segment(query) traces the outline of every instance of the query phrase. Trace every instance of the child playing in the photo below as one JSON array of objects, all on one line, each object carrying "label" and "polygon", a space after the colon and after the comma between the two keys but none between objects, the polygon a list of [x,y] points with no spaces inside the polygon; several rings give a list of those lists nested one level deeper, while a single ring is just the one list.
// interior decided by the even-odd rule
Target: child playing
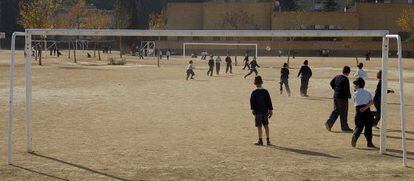
[{"label": "child playing", "polygon": [[193,62],[194,61],[190,60],[188,65],[187,67],[186,74],[187,72],[187,76],[186,79],[187,81],[191,74],[191,79],[195,79],[193,77],[195,74],[193,70],[194,66],[193,68]]},{"label": "child playing", "polygon": [[258,70],[257,72],[256,67],[260,67],[257,63],[256,58],[255,58],[251,61],[250,66],[250,72],[246,75],[243,77],[245,78],[250,75],[254,72],[257,77],[258,73]]},{"label": "child playing", "polygon": [[263,82],[261,76],[256,76],[254,82],[257,88],[252,93],[250,99],[250,104],[252,112],[252,113],[255,117],[255,126],[257,127],[258,131],[258,142],[255,143],[255,145],[263,145],[262,132],[262,125],[265,128],[267,145],[271,145],[269,137],[269,129],[268,125],[269,123],[268,119],[272,117],[273,112],[273,108],[271,99],[270,95],[268,91],[262,87]]},{"label": "child playing", "polygon": [[289,73],[288,64],[286,63],[284,63],[282,68],[281,69],[280,86],[280,94],[284,93],[283,92],[283,84],[285,85],[286,91],[289,97],[291,96],[288,80],[289,78]]},{"label": "child playing", "polygon": [[364,89],[365,83],[364,79],[360,78],[358,78],[353,82],[355,90],[354,95],[354,105],[356,109],[355,119],[355,123],[356,127],[353,134],[351,142],[352,147],[355,147],[358,139],[363,130],[364,129],[365,129],[364,134],[366,138],[367,142],[367,147],[371,147],[371,148],[375,147],[372,142],[372,135],[373,117],[370,108],[370,106],[374,104],[372,97],[372,96],[368,91]]},{"label": "child playing", "polygon": [[354,74],[354,77],[359,78],[361,78],[366,79],[368,75],[367,74],[363,69],[363,65],[364,67],[363,63],[360,63],[357,65],[358,69]]}]

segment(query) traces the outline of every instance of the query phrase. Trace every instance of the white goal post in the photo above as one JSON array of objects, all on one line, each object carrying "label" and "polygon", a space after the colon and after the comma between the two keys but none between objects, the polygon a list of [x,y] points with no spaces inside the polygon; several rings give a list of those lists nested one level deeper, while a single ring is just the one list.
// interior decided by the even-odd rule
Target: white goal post
[{"label": "white goal post", "polygon": [[183,57],[185,60],[186,54],[186,50],[187,45],[193,45],[210,46],[253,46],[255,49],[255,56],[257,59],[258,55],[258,48],[257,44],[247,43],[183,43]]},{"label": "white goal post", "polygon": [[389,35],[389,30],[133,30],[111,29],[103,30],[91,29],[87,30],[83,29],[27,29],[24,33],[20,32],[15,32],[12,36],[12,40],[10,64],[10,83],[9,108],[8,133],[8,151],[7,164],[12,164],[12,139],[13,113],[14,73],[14,64],[15,42],[16,36],[25,36],[25,44],[26,96],[25,122],[26,126],[26,148],[27,152],[33,152],[32,145],[32,94],[31,71],[31,40],[32,36],[111,36],[150,37],[166,37],[170,36],[177,37],[266,37],[380,37],[383,39],[382,44],[382,83],[381,116],[380,153],[383,154],[386,152],[386,126],[387,121],[386,117],[388,80],[388,67],[389,39],[396,39],[398,47],[399,76],[401,123],[402,144],[403,156],[403,165],[407,167],[407,156],[405,140],[405,115],[403,76],[403,66],[401,40],[399,35]]}]

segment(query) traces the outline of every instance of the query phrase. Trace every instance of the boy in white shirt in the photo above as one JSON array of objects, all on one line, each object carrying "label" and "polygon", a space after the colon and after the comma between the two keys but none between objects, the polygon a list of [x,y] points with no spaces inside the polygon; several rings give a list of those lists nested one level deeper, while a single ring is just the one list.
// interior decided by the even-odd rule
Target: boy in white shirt
[{"label": "boy in white shirt", "polygon": [[358,69],[354,74],[354,77],[359,78],[366,79],[368,75],[367,74],[363,69],[363,63],[360,63],[357,65]]},{"label": "boy in white shirt", "polygon": [[188,65],[187,67],[186,74],[187,72],[187,76],[186,79],[187,81],[191,74],[191,79],[195,79],[193,77],[195,74],[193,70],[194,66],[193,68],[193,62],[194,61],[190,60]]},{"label": "boy in white shirt", "polygon": [[375,147],[372,142],[372,132],[373,120],[373,116],[370,109],[370,106],[374,104],[373,99],[371,93],[364,89],[365,83],[365,82],[362,78],[358,78],[353,82],[355,90],[353,98],[354,98],[354,105],[356,109],[355,120],[355,127],[351,143],[352,147],[355,147],[358,139],[364,129],[365,129],[364,134],[366,138],[367,142],[367,147],[375,148],[373,147]]}]

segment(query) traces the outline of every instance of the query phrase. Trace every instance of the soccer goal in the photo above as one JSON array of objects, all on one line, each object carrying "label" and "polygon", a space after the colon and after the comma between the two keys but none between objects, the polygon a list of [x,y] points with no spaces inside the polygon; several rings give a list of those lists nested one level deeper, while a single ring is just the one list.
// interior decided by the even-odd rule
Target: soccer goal
[{"label": "soccer goal", "polygon": [[27,152],[33,152],[32,143],[32,93],[31,70],[31,50],[32,36],[115,36],[119,37],[123,36],[134,37],[223,37],[266,37],[270,38],[293,37],[377,37],[382,38],[382,81],[381,118],[380,153],[383,154],[386,152],[386,135],[387,121],[386,117],[387,103],[388,75],[388,65],[389,43],[389,39],[396,39],[398,47],[399,82],[400,94],[401,131],[402,137],[403,165],[407,167],[407,156],[405,138],[405,113],[403,77],[403,66],[401,40],[399,35],[389,35],[389,30],[113,30],[109,30],[57,29],[27,29],[24,33],[18,32],[14,33],[12,37],[12,41],[10,65],[10,86],[9,109],[8,132],[8,152],[7,163],[12,164],[12,139],[13,113],[14,73],[14,58],[15,42],[16,36],[25,36],[25,60],[26,82],[26,107],[25,111],[26,137],[26,148]]},{"label": "soccer goal", "polygon": [[200,47],[209,46],[215,46],[215,48],[222,46],[223,46],[230,47],[228,46],[237,47],[241,46],[244,47],[250,47],[254,48],[255,55],[254,53],[254,55],[257,59],[258,55],[258,48],[257,44],[239,43],[183,43],[183,57],[185,60],[187,51],[187,46],[196,46]]}]

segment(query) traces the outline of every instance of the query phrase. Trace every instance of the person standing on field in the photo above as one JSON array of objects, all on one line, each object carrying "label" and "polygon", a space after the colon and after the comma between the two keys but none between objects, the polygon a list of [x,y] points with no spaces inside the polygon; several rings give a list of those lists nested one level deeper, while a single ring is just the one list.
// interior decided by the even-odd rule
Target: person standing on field
[{"label": "person standing on field", "polygon": [[290,88],[289,85],[288,81],[289,77],[289,73],[288,64],[286,63],[284,63],[282,68],[281,69],[280,86],[280,94],[284,93],[283,92],[283,85],[285,85],[286,91],[289,97],[291,96]]},{"label": "person standing on field", "polygon": [[209,69],[208,70],[207,74],[208,76],[212,76],[213,75],[213,71],[214,65],[215,64],[214,61],[213,56],[211,56],[208,62]]},{"label": "person standing on field", "polygon": [[226,73],[230,72],[231,75],[232,73],[232,61],[230,56],[229,55],[228,53],[227,56],[225,60],[226,64]]},{"label": "person standing on field", "polygon": [[250,70],[249,61],[249,57],[246,53],[246,55],[243,61],[244,61],[244,65],[243,69],[244,71],[247,66],[248,70]]},{"label": "person standing on field", "polygon": [[170,55],[171,57],[171,52],[169,48],[166,53],[167,60],[169,60]]},{"label": "person standing on field", "polygon": [[309,80],[312,76],[312,71],[310,67],[308,65],[308,60],[305,60],[302,67],[301,66],[300,70],[298,74],[298,77],[301,76],[301,81],[300,90],[301,96],[306,97],[308,97],[307,91],[308,89]]},{"label": "person standing on field", "polygon": [[250,100],[250,106],[253,114],[255,118],[255,126],[257,127],[258,133],[258,141],[254,144],[258,146],[263,146],[262,131],[262,126],[265,128],[266,138],[267,145],[271,146],[269,135],[269,126],[268,128],[269,120],[273,114],[273,108],[271,99],[270,95],[268,91],[262,87],[263,81],[261,76],[256,76],[254,80],[254,83],[257,88],[251,93]]},{"label": "person standing on field", "polygon": [[217,56],[216,60],[215,61],[216,70],[216,74],[219,75],[221,62],[222,61],[220,56]]},{"label": "person standing on field", "polygon": [[328,131],[330,131],[338,117],[339,116],[340,116],[341,126],[342,131],[345,132],[352,132],[353,130],[349,128],[348,121],[348,101],[351,97],[350,89],[350,85],[348,77],[350,73],[351,70],[349,66],[344,66],[343,68],[342,75],[338,75],[334,78],[332,80],[330,83],[331,88],[334,90],[334,109],[328,119],[325,123],[325,126]]},{"label": "person standing on field", "polygon": [[358,69],[354,74],[354,77],[358,78],[367,79],[368,75],[367,74],[363,69],[363,65],[364,67],[363,63],[360,63],[357,65]]}]

